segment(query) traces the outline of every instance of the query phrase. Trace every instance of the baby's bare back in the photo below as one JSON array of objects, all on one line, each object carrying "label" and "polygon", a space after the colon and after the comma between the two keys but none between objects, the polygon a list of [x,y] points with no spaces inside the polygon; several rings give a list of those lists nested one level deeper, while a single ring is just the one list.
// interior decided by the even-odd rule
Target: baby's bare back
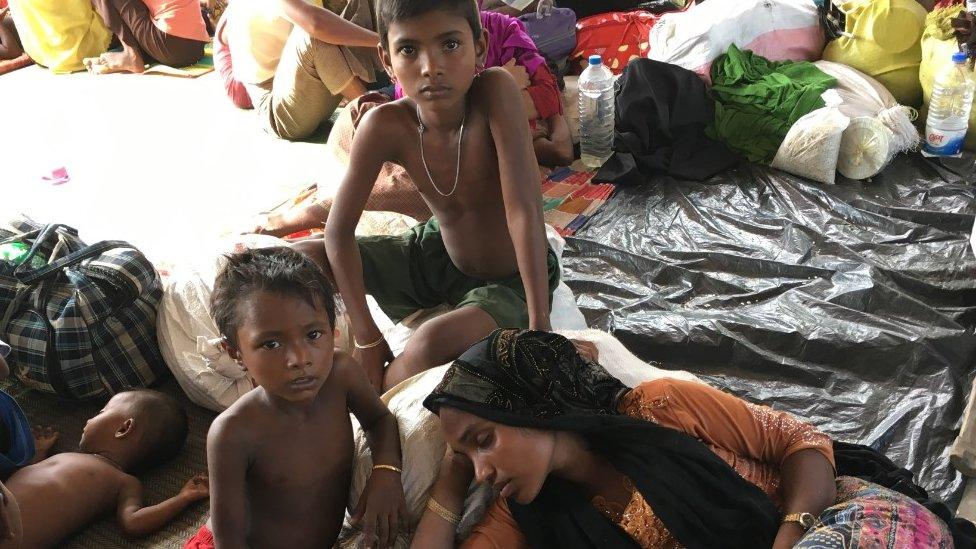
[{"label": "baby's bare back", "polygon": [[104,513],[115,511],[120,489],[129,476],[97,456],[80,453],[62,453],[17,471],[6,482],[7,487],[19,504],[23,528],[22,548],[52,547],[72,533],[83,527]]},{"label": "baby's bare back", "polygon": [[[261,423],[260,446],[254,449],[252,465],[248,471],[247,492],[250,521],[249,546],[267,548],[331,547],[339,533],[348,496],[353,454],[353,439],[350,419],[343,395],[320,395],[323,404],[316,416],[299,423],[292,420],[277,418]],[[331,393],[328,382],[321,393]]]}]

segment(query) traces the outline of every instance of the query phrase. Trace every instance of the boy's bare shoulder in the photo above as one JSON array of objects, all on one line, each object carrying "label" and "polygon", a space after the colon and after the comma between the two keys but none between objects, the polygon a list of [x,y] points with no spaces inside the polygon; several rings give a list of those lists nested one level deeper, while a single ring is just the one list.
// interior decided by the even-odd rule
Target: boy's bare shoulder
[{"label": "boy's bare shoulder", "polygon": [[260,388],[256,388],[243,395],[229,407],[218,415],[212,423],[208,431],[208,441],[228,443],[236,441],[241,442],[249,440],[249,434],[253,433],[256,424],[266,417],[267,408],[259,398]]},{"label": "boy's bare shoulder", "polygon": [[504,69],[500,67],[492,67],[483,71],[473,82],[469,92],[472,102],[472,107],[488,110],[492,104],[502,104],[511,102],[521,106],[521,93],[513,77]]},{"label": "boy's bare shoulder", "polygon": [[[396,139],[389,139],[392,130],[397,130],[411,128],[416,128],[417,124],[414,105],[406,98],[402,98],[373,107],[364,115],[357,128],[356,135],[365,134],[371,136],[382,137],[385,142],[400,142]],[[379,130],[379,133],[369,130]]]}]

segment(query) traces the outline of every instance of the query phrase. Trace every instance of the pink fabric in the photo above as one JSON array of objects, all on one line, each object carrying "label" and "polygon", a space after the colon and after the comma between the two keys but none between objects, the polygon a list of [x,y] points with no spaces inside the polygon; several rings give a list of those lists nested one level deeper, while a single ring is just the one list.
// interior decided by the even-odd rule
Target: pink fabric
[{"label": "pink fabric", "polygon": [[213,41],[213,59],[215,68],[221,77],[227,95],[235,106],[242,109],[252,109],[253,105],[251,99],[242,83],[235,79],[233,75],[233,66],[230,48],[223,35],[226,24],[227,14],[226,10],[217,23]]},{"label": "pink fabric", "polygon": [[143,0],[152,15],[154,25],[166,34],[183,38],[205,42],[210,40],[203,17],[199,0]]},{"label": "pink fabric", "polygon": [[[822,30],[818,27],[780,30],[774,30],[761,35],[751,42],[740,49],[749,50],[772,61],[790,60],[795,61],[815,61],[821,58],[823,51],[823,43]],[[711,85],[710,74],[711,62],[699,67],[694,70],[707,84]]]}]

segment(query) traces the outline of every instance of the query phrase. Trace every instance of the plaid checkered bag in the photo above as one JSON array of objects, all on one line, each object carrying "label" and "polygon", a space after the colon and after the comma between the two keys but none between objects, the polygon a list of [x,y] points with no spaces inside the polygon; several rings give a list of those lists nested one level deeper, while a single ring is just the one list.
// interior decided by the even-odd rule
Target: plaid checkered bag
[{"label": "plaid checkered bag", "polygon": [[159,351],[156,336],[156,311],[162,296],[161,281],[155,269],[142,253],[126,242],[109,240],[86,246],[79,238],[76,230],[65,225],[55,224],[43,226],[28,220],[18,220],[0,228],[0,244],[19,242],[31,247],[29,253],[15,262],[0,259],[0,338],[11,344],[12,352],[8,358],[13,375],[27,386],[70,399],[87,399],[104,397],[126,389],[148,386],[167,371]]}]

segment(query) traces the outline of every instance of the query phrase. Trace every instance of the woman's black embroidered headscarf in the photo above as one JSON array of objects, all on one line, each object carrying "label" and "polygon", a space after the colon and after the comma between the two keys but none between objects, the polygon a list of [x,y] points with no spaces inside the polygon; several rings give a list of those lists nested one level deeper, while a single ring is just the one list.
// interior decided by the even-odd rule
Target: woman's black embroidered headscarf
[{"label": "woman's black embroidered headscarf", "polygon": [[[512,426],[579,433],[621,472],[628,477],[675,538],[686,548],[770,548],[778,527],[779,514],[768,497],[697,440],[681,432],[620,414],[616,408],[618,400],[629,389],[597,364],[585,360],[567,338],[544,331],[497,330],[464,353],[447,372],[441,383],[423,402],[435,414],[444,406],[452,407],[494,422]],[[635,541],[601,515],[575,485],[551,475],[537,498],[526,506],[509,499],[511,512],[532,547],[589,548],[635,547]]]}]

